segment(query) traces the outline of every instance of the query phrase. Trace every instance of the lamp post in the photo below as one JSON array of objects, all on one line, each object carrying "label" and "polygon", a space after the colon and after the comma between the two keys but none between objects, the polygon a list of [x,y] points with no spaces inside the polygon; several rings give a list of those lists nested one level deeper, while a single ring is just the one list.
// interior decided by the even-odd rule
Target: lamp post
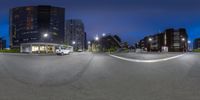
[{"label": "lamp post", "polygon": [[[44,39],[45,42],[45,38],[46,40],[49,35],[48,33],[44,33],[43,35]],[[47,45],[43,46],[45,47],[45,52],[48,53],[48,48],[47,50],[48,46]],[[40,48],[40,47],[39,46],[39,48]],[[40,52],[40,51],[39,50],[39,52]]]},{"label": "lamp post", "polygon": [[73,48],[74,52],[76,50],[75,43],[76,45],[76,41],[72,41]]},{"label": "lamp post", "polygon": [[188,40],[188,51],[190,51],[190,46],[191,42],[192,41]]},{"label": "lamp post", "polygon": [[87,42],[88,46],[87,49],[88,47],[88,51],[90,51],[91,47],[91,42],[89,41]]},{"label": "lamp post", "polygon": [[99,42],[99,37],[97,36],[95,36],[94,39],[96,42],[94,43],[95,47],[95,51],[99,51],[98,44],[99,46],[98,40]]},{"label": "lamp post", "polygon": [[183,53],[185,50],[184,51],[185,48],[185,38],[181,38],[181,39],[183,46]]},{"label": "lamp post", "polygon": [[153,39],[150,37],[148,38],[149,44],[149,49],[151,53],[151,43]]}]

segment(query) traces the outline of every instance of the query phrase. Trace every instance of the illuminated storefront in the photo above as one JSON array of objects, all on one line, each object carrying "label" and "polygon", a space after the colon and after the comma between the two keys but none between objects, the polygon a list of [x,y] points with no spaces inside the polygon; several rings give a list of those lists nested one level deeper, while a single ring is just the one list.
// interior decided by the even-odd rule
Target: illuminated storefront
[{"label": "illuminated storefront", "polygon": [[20,46],[20,52],[23,53],[55,53],[56,48],[61,45],[57,44],[51,43],[22,43]]}]

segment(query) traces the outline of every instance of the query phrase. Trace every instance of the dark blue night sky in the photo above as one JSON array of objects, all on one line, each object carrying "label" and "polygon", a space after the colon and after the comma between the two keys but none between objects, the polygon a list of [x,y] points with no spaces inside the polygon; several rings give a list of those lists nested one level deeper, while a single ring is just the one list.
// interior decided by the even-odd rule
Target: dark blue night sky
[{"label": "dark blue night sky", "polygon": [[145,35],[154,34],[157,32],[162,31],[167,28],[186,28],[189,35],[189,39],[193,41],[194,38],[200,37],[200,1],[196,0],[0,0],[0,36],[4,37],[4,38],[8,39],[8,25],[9,9],[17,6],[38,5],[50,5],[54,6],[65,7],[66,13],[66,19],[73,18],[78,19],[82,19],[85,24],[86,31],[89,39],[93,38],[96,34],[107,33],[116,33],[122,37],[123,41],[128,41],[131,45],[137,41],[145,36]]}]

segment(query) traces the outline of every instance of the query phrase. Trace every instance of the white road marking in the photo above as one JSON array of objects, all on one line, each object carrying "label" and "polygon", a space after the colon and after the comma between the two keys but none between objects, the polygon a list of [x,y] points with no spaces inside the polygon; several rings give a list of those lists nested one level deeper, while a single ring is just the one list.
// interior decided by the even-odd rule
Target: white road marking
[{"label": "white road marking", "polygon": [[138,62],[147,63],[151,63],[158,62],[165,61],[177,58],[182,56],[186,54],[182,54],[175,56],[166,58],[158,59],[148,60],[134,59],[122,57],[110,54],[109,55],[111,56],[119,59],[128,61],[133,62]]}]

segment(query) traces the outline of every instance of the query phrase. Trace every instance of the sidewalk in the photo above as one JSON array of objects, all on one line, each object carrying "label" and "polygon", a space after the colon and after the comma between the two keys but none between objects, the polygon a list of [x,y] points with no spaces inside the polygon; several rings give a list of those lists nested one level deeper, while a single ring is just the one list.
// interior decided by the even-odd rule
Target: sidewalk
[{"label": "sidewalk", "polygon": [[112,54],[114,55],[127,58],[135,59],[144,60],[148,60],[159,59],[171,57],[176,56],[181,54],[185,54],[181,52],[180,54],[180,52],[170,53],[156,53],[150,52],[152,53],[116,53]]},{"label": "sidewalk", "polygon": [[[22,55],[25,56],[57,56],[57,54],[43,54],[29,53],[0,53],[0,55],[9,55],[22,56]],[[68,55],[75,55],[86,54],[91,53],[89,52],[73,52]],[[66,56],[67,56],[67,55],[63,55]]]}]

